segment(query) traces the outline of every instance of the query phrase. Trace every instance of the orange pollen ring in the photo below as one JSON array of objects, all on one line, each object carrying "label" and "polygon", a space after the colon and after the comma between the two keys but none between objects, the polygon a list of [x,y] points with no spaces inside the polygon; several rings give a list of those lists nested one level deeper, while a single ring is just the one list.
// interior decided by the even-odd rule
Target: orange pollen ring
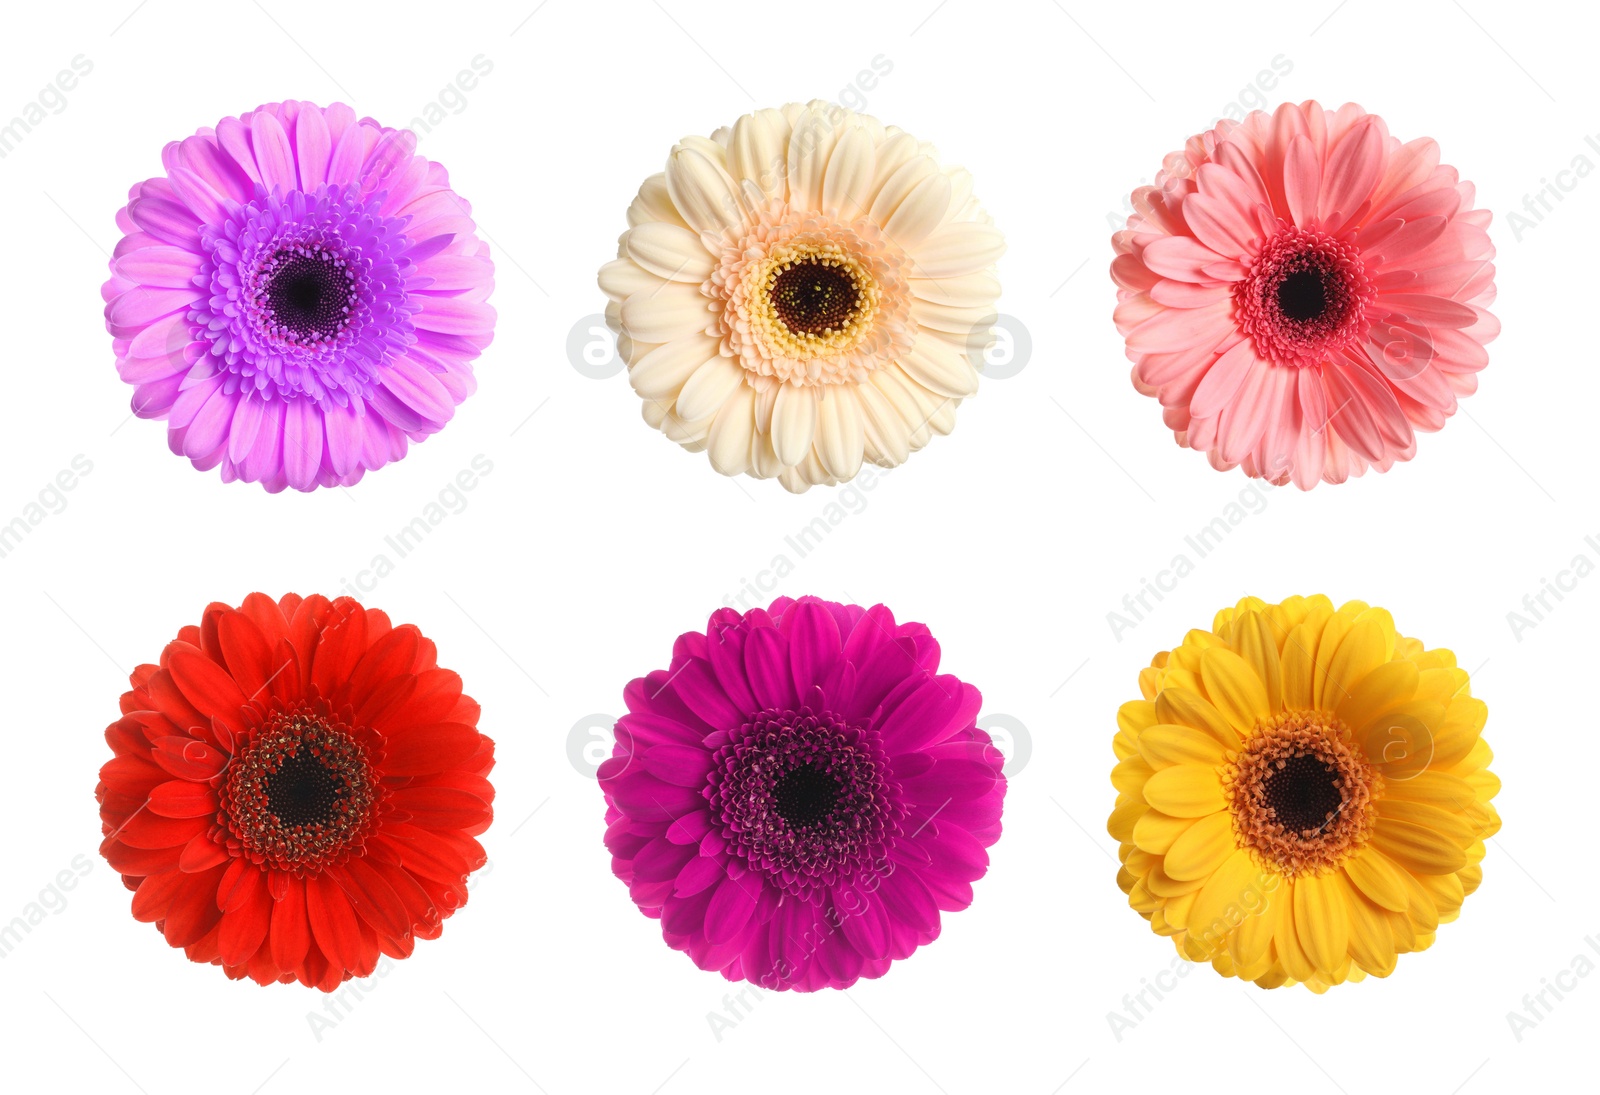
[{"label": "orange pollen ring", "polygon": [[1352,744],[1349,729],[1335,717],[1317,712],[1287,712],[1259,723],[1223,772],[1224,789],[1232,812],[1236,839],[1265,867],[1287,877],[1323,874],[1336,868],[1369,839],[1376,821],[1374,805],[1382,790],[1382,777],[1362,752]]}]

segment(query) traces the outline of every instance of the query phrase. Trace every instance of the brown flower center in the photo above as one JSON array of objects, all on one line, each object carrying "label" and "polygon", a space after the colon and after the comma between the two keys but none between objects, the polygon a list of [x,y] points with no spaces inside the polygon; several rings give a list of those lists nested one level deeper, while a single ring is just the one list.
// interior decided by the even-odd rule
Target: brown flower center
[{"label": "brown flower center", "polygon": [[778,270],[771,279],[768,295],[777,316],[788,329],[797,334],[818,336],[844,331],[867,303],[855,272],[851,266],[818,256],[806,259]]},{"label": "brown flower center", "polygon": [[1284,875],[1318,874],[1335,868],[1369,838],[1376,817],[1372,806],[1382,787],[1382,776],[1351,742],[1348,729],[1334,717],[1317,712],[1289,712],[1263,722],[1254,729],[1223,776],[1239,843],[1252,851],[1263,864]]}]

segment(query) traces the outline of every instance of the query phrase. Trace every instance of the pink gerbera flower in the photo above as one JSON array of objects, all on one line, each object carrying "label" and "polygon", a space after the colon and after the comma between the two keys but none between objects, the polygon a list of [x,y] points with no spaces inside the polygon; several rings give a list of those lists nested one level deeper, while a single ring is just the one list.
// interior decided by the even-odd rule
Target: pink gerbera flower
[{"label": "pink gerbera flower", "polygon": [[162,150],[166,175],[136,184],[116,219],[122,232],[102,294],[119,373],[135,390],[132,410],[142,418],[167,419],[170,447],[203,471],[220,466],[224,481],[260,482],[268,491],[354,484],[364,473],[404,456],[408,445],[438,431],[476,386],[470,364],[490,342],[496,313],[486,302],[493,286],[493,266],[463,200],[451,191],[445,168],[415,154],[415,136],[356,116],[348,106],[285,102],[226,119]]},{"label": "pink gerbera flower", "polygon": [[1390,135],[1381,119],[1350,103],[1333,112],[1310,101],[1223,122],[1167,157],[1154,185],[1134,191],[1135,212],[1113,240],[1117,254],[1110,271],[1120,290],[1115,322],[1125,338],[1136,389],[1159,399],[1179,445],[1204,451],[1219,470],[1242,466],[1249,475],[1304,488],[1361,475],[1370,465],[1382,471],[1415,455],[1415,432],[1439,430],[1475,384],[1500,323],[1485,309],[1494,297],[1490,212],[1473,208],[1473,187],[1440,161],[1437,144],[1425,138],[1403,143]]},{"label": "pink gerbera flower", "polygon": [[780,598],[767,610],[718,610],[704,631],[679,637],[670,668],[631,682],[624,693],[629,713],[617,722],[615,755],[600,767],[614,871],[644,914],[660,920],[665,940],[704,969],[769,988],[811,991],[876,977],[939,934],[941,913],[967,908],[998,836],[1005,785],[1001,757],[975,720],[982,700],[977,689],[938,671],[940,647],[921,623],[898,624],[885,606],[868,609],[808,598]]}]

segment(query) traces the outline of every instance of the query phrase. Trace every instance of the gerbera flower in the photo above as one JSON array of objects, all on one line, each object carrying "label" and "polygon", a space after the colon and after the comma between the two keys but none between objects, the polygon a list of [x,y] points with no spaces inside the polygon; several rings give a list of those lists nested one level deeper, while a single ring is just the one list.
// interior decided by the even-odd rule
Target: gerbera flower
[{"label": "gerbera flower", "polygon": [[121,699],[122,717],[105,732],[116,758],[102,766],[97,793],[105,838],[100,851],[134,893],[131,909],[195,962],[220,964],[229,977],[267,983],[296,981],[332,992],[344,979],[370,976],[381,956],[410,956],[416,938],[437,938],[444,919],[467,901],[466,876],[486,862],[476,837],[492,819],[493,742],[476,729],[479,711],[454,672],[437,667],[435,646],[413,625],[392,626],[386,614],[346,598],[284,596],[279,602],[255,592],[236,609],[216,602],[163,649],[159,665],[139,665]]},{"label": "gerbera flower", "polygon": [[1438,431],[1475,386],[1500,323],[1486,310],[1494,297],[1490,212],[1473,208],[1474,189],[1440,161],[1436,142],[1424,138],[1401,144],[1377,117],[1350,103],[1333,112],[1309,102],[1224,122],[1167,157],[1154,185],[1137,189],[1127,229],[1114,235],[1113,278],[1119,288],[1115,322],[1125,338],[1136,390],[1158,398],[1179,445],[1205,452],[1218,470],[1241,466],[1251,476],[1310,489],[1320,480],[1334,483],[1413,458],[1417,431]]},{"label": "gerbera flower", "polygon": [[468,204],[451,191],[444,167],[414,154],[415,136],[357,118],[348,105],[269,104],[164,147],[165,176],[135,184],[116,220],[122,232],[102,294],[120,376],[137,387],[131,404],[139,417],[168,420],[169,447],[203,471],[220,466],[224,481],[260,482],[270,492],[351,484],[441,428],[476,387],[470,364],[491,340],[495,313],[486,302],[494,283],[488,248],[475,235]]},{"label": "gerbera flower", "polygon": [[998,840],[1005,783],[1001,757],[975,721],[981,701],[977,689],[939,671],[940,646],[921,623],[898,624],[886,607],[863,608],[808,598],[778,598],[767,611],[718,610],[704,631],[680,636],[669,668],[630,682],[624,694],[629,713],[617,721],[615,754],[597,772],[608,805],[606,842],[617,874],[644,915],[660,920],[665,941],[704,969],[773,989],[841,988],[877,976],[939,934],[941,913],[967,908],[989,860],[985,849]]},{"label": "gerbera flower", "polygon": [[1120,708],[1112,780],[1119,793],[1107,829],[1121,843],[1119,885],[1155,932],[1172,937],[1181,956],[1269,988],[1300,981],[1318,993],[1336,983],[1392,973],[1398,955],[1426,949],[1481,881],[1486,839],[1499,830],[1490,748],[1480,735],[1488,713],[1450,652],[1398,635],[1388,612],[1355,600],[1337,608],[1321,595],[1269,604],[1252,597],[1218,613],[1211,631],[1190,631],[1180,647],[1158,655],[1139,678],[1143,697]]},{"label": "gerbera flower", "polygon": [[1003,238],[971,194],[972,178],[964,169],[940,166],[934,147],[862,113],[815,101],[753,112],[707,138],[687,137],[672,149],[665,172],[647,178],[630,208],[617,259],[601,269],[599,283],[611,301],[606,313],[648,422],[690,451],[706,450],[714,468],[726,475],[776,476],[790,492],[850,480],[865,461],[891,468],[954,425],[956,406],[978,388],[973,355],[987,347],[999,287],[992,266],[1004,249]]}]

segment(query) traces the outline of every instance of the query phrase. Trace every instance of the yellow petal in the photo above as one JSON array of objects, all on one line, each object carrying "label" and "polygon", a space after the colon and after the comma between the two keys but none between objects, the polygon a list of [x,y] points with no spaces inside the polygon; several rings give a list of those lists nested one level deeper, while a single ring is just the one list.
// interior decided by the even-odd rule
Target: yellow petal
[{"label": "yellow petal", "polygon": [[1294,892],[1300,881],[1286,883],[1275,900],[1280,904],[1279,916],[1273,942],[1274,950],[1279,962],[1292,979],[1302,982],[1309,982],[1315,974],[1315,968],[1308,956],[1297,931]]},{"label": "yellow petal", "polygon": [[1224,747],[1213,737],[1204,731],[1175,724],[1158,724],[1141,731],[1138,740],[1138,748],[1144,759],[1155,769],[1186,763],[1213,766],[1220,764],[1226,759]]},{"label": "yellow petal", "polygon": [[1331,873],[1326,875],[1307,875],[1296,880],[1294,888],[1294,915],[1298,936],[1310,959],[1324,972],[1334,972],[1348,957],[1349,918],[1346,887],[1341,874]]},{"label": "yellow petal", "polygon": [[1397,912],[1405,912],[1408,905],[1408,891],[1398,868],[1374,848],[1368,847],[1346,861],[1343,867],[1354,887],[1383,908]]},{"label": "yellow petal", "polygon": [[1434,764],[1442,768],[1454,767],[1467,757],[1478,743],[1487,719],[1487,705],[1475,698],[1462,697],[1453,700],[1443,712],[1434,737]]},{"label": "yellow petal", "polygon": [[1222,810],[1197,821],[1176,839],[1165,855],[1162,864],[1165,872],[1174,879],[1203,879],[1215,872],[1237,848],[1231,812]]},{"label": "yellow petal", "polygon": [[1466,857],[1461,847],[1444,834],[1432,829],[1404,821],[1380,817],[1372,838],[1373,845],[1412,873],[1428,875],[1453,873],[1466,865]]},{"label": "yellow petal", "polygon": [[1351,888],[1347,894],[1349,910],[1349,952],[1365,971],[1379,977],[1387,976],[1394,969],[1397,959],[1396,947],[1386,912],[1363,896],[1361,892]]},{"label": "yellow petal", "polygon": [[1226,748],[1235,749],[1240,745],[1240,737],[1219,711],[1194,690],[1181,687],[1166,687],[1158,695],[1155,702],[1156,713],[1161,723],[1190,726],[1208,733]]},{"label": "yellow petal", "polygon": [[1386,636],[1383,619],[1370,613],[1364,615],[1353,625],[1329,663],[1326,678],[1319,693],[1319,708],[1334,709],[1351,696],[1355,688],[1386,661],[1385,646],[1392,647],[1393,633],[1391,624]]},{"label": "yellow petal", "polygon": [[1144,783],[1143,792],[1146,801],[1157,810],[1176,817],[1197,818],[1225,809],[1226,803],[1220,778],[1214,768],[1197,765],[1178,765],[1157,771]]},{"label": "yellow petal", "polygon": [[1277,925],[1280,914],[1281,900],[1267,900],[1256,913],[1247,916],[1235,931],[1230,940],[1230,951],[1236,964],[1245,972],[1252,971],[1270,956],[1270,947],[1277,930]]},{"label": "yellow petal", "polygon": [[1153,772],[1151,766],[1140,757],[1136,756],[1115,764],[1111,774],[1111,783],[1120,792],[1132,795],[1139,795]]},{"label": "yellow petal", "polygon": [[1236,730],[1247,731],[1270,715],[1267,692],[1263,682],[1243,659],[1231,651],[1221,648],[1210,648],[1201,657],[1201,675],[1207,695],[1218,710]]},{"label": "yellow petal", "polygon": [[1149,807],[1141,798],[1130,796],[1124,801],[1119,801],[1108,820],[1107,827],[1108,833],[1121,843],[1133,843],[1133,835],[1138,821],[1144,814],[1149,812]]},{"label": "yellow petal", "polygon": [[1271,712],[1282,710],[1281,675],[1277,642],[1266,617],[1255,611],[1245,611],[1240,614],[1235,626],[1234,649],[1263,683],[1267,692],[1267,706]]},{"label": "yellow petal", "polygon": [[1117,713],[1118,728],[1136,736],[1137,732],[1159,721],[1156,716],[1154,702],[1147,700],[1140,700],[1123,703]]},{"label": "yellow petal", "polygon": [[1302,623],[1291,631],[1283,646],[1280,658],[1282,704],[1285,710],[1295,711],[1308,710],[1313,707],[1313,683],[1315,659],[1320,630],[1309,623]]},{"label": "yellow petal", "polygon": [[1475,800],[1468,800],[1469,812],[1449,812],[1436,806],[1388,796],[1378,807],[1379,817],[1410,824],[1431,830],[1449,842],[1462,847],[1473,842],[1481,831],[1487,819],[1477,807]]},{"label": "yellow petal", "polygon": [[1150,808],[1134,825],[1132,842],[1142,850],[1157,855],[1164,855],[1179,836],[1195,823],[1194,819],[1174,817]]},{"label": "yellow petal", "polygon": [[1261,894],[1260,869],[1245,850],[1237,850],[1215,871],[1200,890],[1190,911],[1188,922],[1188,936],[1205,955],[1213,956],[1226,947],[1229,935],[1236,924],[1241,923],[1248,910],[1258,908],[1263,899]]},{"label": "yellow petal", "polygon": [[1142,879],[1144,885],[1151,893],[1164,898],[1172,898],[1182,896],[1200,890],[1205,882],[1204,878],[1186,879],[1176,879],[1166,873],[1160,865],[1155,865]]},{"label": "yellow petal", "polygon": [[1323,703],[1329,669],[1336,654],[1353,624],[1351,617],[1341,612],[1330,617],[1325,624],[1315,650],[1315,662],[1313,667],[1311,707],[1320,709]]},{"label": "yellow petal", "polygon": [[1350,690],[1350,694],[1341,699],[1335,708],[1336,715],[1348,726],[1360,728],[1369,726],[1376,718],[1394,707],[1414,698],[1419,680],[1419,672],[1413,662],[1397,660],[1381,664]]}]

